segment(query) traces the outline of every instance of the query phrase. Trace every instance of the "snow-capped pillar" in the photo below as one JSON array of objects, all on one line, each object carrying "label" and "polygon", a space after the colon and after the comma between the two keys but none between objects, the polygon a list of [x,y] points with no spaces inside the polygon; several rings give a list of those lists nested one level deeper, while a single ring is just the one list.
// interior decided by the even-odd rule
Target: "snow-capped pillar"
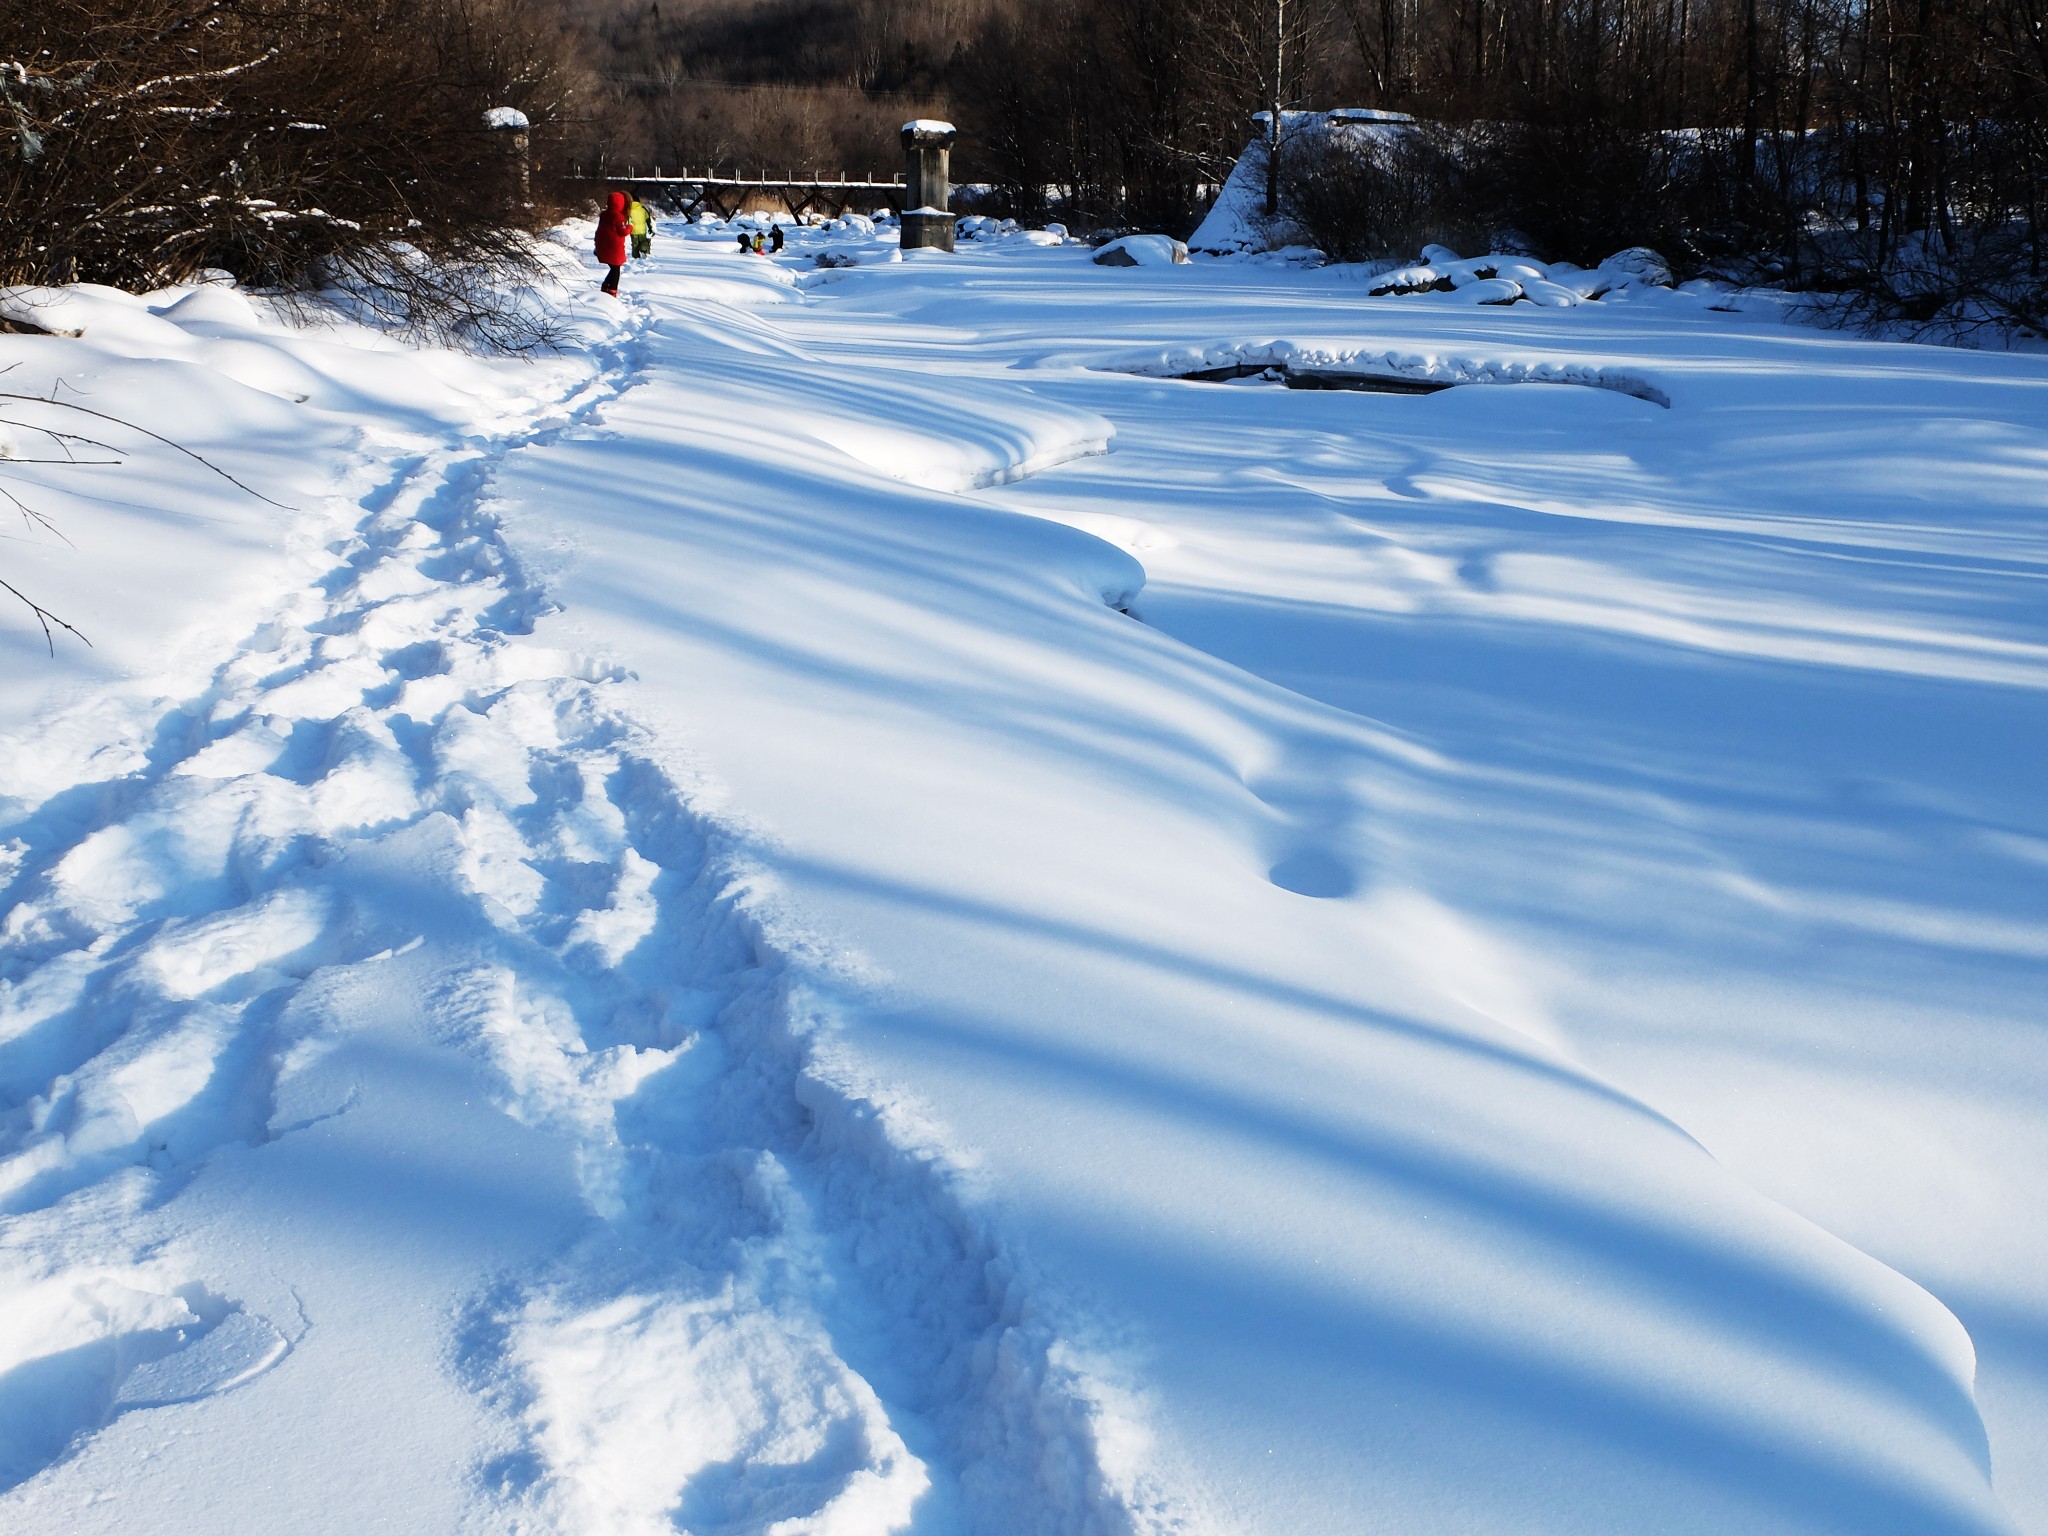
[{"label": "snow-capped pillar", "polygon": [[905,124],[900,133],[907,157],[905,196],[906,206],[901,218],[901,246],[905,249],[935,249],[951,252],[954,248],[954,221],[950,212],[949,151],[958,133],[951,123],[920,119]]},{"label": "snow-capped pillar", "polygon": [[484,112],[484,123],[497,145],[500,154],[504,156],[514,171],[519,201],[522,206],[530,206],[530,120],[519,110],[508,107],[495,107]]}]

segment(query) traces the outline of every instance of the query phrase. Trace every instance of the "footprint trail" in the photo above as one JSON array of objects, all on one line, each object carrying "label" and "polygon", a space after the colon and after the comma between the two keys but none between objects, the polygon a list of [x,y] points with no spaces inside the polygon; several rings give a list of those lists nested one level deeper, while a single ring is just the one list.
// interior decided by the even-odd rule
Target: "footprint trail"
[{"label": "footprint trail", "polygon": [[[369,443],[356,528],[196,696],[166,708],[120,770],[55,797],[0,800],[0,1311],[0,1516],[81,1531],[226,1518],[248,1528],[327,1529],[374,1484],[421,1529],[628,1532],[1134,1531],[1171,1525],[1111,1485],[1094,1442],[1101,1402],[908,1107],[856,1076],[834,1051],[833,961],[782,936],[733,839],[693,807],[689,775],[607,696],[618,673],[527,637],[549,599],[501,538],[489,486],[504,456],[583,424],[635,376],[630,335],[613,375],[520,436],[480,445],[395,436]],[[245,1465],[289,1421],[328,1446],[318,1477],[250,1479]],[[132,1473],[169,1436],[179,1442],[177,1477]],[[225,1488],[210,1516],[178,1480]]]}]

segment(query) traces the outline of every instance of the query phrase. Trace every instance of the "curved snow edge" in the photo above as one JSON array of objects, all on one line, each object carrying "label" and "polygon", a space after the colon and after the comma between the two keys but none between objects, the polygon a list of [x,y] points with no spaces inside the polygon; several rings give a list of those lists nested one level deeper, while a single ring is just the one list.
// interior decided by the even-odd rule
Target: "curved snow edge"
[{"label": "curved snow edge", "polygon": [[1462,385],[1545,383],[1577,385],[1621,393],[1670,409],[1669,393],[1640,374],[1586,363],[1536,359],[1463,356],[1352,347],[1277,339],[1261,342],[1225,341],[1114,354],[1072,354],[1041,359],[1038,367],[1077,366],[1093,371],[1123,373],[1144,377],[1174,378],[1215,369],[1277,367],[1369,378]]}]

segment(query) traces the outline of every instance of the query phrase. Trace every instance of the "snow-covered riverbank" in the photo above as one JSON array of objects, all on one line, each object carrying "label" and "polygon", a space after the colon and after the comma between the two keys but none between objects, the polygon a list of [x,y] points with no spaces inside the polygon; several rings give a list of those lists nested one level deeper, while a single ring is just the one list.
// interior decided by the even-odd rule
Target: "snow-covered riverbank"
[{"label": "snow-covered riverbank", "polygon": [[[53,662],[10,620],[0,834],[11,869],[0,941],[0,1514],[63,1530],[1906,1532],[2048,1530],[2043,965],[2048,362],[1852,342],[1655,295],[1561,311],[1455,309],[1365,298],[1338,274],[1236,263],[1102,270],[1079,248],[992,239],[955,255],[812,270],[806,234],[776,263],[675,228],[614,308],[578,299],[580,355],[488,364],[267,324],[231,294],[75,297],[81,337],[0,337],[0,358],[200,450],[288,513],[142,442],[124,471],[22,468],[77,548],[40,546],[12,572],[96,641]],[[1377,358],[1460,386],[1425,398],[1160,379],[1174,357]],[[1628,378],[1656,396],[1527,381]]]}]

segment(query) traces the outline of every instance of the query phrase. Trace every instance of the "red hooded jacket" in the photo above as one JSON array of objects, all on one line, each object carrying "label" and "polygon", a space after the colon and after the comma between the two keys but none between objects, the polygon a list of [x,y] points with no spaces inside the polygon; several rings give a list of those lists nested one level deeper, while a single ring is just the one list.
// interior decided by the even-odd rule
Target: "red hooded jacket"
[{"label": "red hooded jacket", "polygon": [[594,246],[597,261],[608,266],[624,265],[628,259],[629,222],[627,217],[628,197],[624,192],[614,191],[609,194],[608,206],[598,217]]}]

